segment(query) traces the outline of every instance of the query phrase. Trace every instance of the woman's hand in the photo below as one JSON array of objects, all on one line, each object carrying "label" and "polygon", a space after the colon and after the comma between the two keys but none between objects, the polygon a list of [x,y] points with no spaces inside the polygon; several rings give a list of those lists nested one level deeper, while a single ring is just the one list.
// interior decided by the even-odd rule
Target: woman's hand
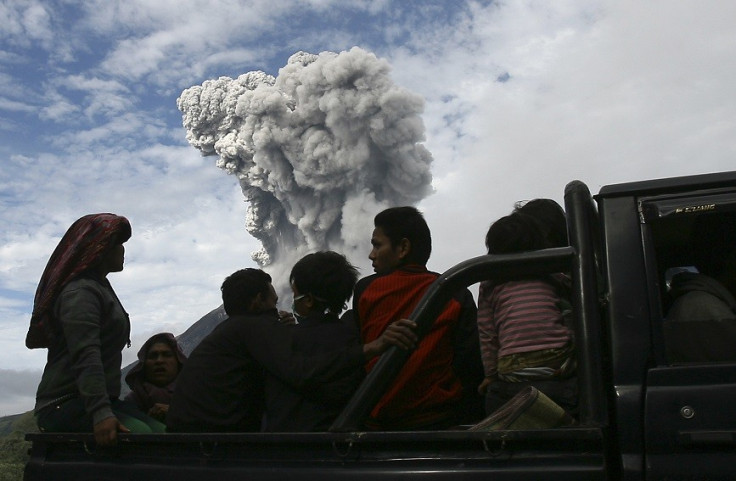
[{"label": "woman's hand", "polygon": [[115,416],[106,418],[94,425],[93,430],[96,443],[101,446],[113,446],[117,444],[117,432],[130,433],[129,429],[119,422],[119,421]]}]

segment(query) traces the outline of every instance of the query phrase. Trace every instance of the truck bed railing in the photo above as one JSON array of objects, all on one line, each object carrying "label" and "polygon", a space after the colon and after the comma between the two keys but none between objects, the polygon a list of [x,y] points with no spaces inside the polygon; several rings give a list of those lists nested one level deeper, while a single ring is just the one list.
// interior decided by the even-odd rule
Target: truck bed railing
[{"label": "truck bed railing", "polygon": [[596,248],[600,245],[597,235],[599,231],[597,211],[594,201],[587,186],[581,181],[572,181],[565,188],[565,205],[568,227],[569,242],[577,254],[573,258],[572,277],[573,281],[571,303],[573,304],[577,354],[578,358],[577,373],[579,385],[579,424],[602,426],[608,423],[608,404],[603,375],[604,367],[603,356],[607,354],[602,352],[603,336],[601,325],[601,292],[598,285],[600,272],[597,261],[599,254]]}]

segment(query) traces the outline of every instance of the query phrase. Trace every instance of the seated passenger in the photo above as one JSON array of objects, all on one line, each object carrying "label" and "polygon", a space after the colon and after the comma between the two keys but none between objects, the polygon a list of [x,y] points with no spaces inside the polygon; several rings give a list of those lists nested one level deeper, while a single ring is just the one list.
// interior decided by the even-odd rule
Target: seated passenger
[{"label": "seated passenger", "polygon": [[[480,284],[479,297],[478,325],[485,379],[478,389],[486,395],[486,413],[491,414],[520,391],[530,385],[537,388],[570,413],[575,413],[577,408],[577,379],[573,376],[575,368],[573,334],[565,324],[564,312],[569,303],[569,278],[562,273],[533,279],[517,280],[499,283],[487,279]],[[540,226],[544,221],[517,211],[494,222],[487,233],[486,244],[489,254],[508,254],[554,247],[548,234]]]},{"label": "seated passenger", "polygon": [[[417,348],[411,355],[391,386],[372,411],[366,424],[369,429],[386,430],[444,429],[460,424],[473,423],[482,417],[482,400],[475,389],[482,378],[476,319],[476,306],[471,294],[466,288],[454,296],[437,318]],[[384,210],[375,217],[371,242],[373,247],[369,255],[376,273],[359,281],[356,286],[353,301],[353,314],[358,325],[364,342],[370,342],[382,335],[392,322],[409,316],[430,286],[440,276],[426,269],[431,250],[431,233],[422,215],[415,207],[397,207]],[[371,370],[375,363],[368,363],[367,370]]]},{"label": "seated passenger", "polygon": [[[289,277],[293,296],[292,312],[298,322],[294,327],[294,351],[305,354],[336,351],[346,346],[359,343],[359,334],[354,324],[339,319],[339,315],[350,298],[359,273],[344,256],[334,252],[329,251],[309,254],[295,264]],[[266,408],[265,431],[299,432],[304,431],[326,431],[343,408],[364,376],[364,369],[357,369],[324,385],[316,385],[306,391],[297,391],[273,375],[266,375]]]},{"label": "seated passenger", "polygon": [[736,360],[736,281],[736,213],[702,215],[695,220],[691,242],[694,264],[700,273],[686,272],[676,274],[671,281],[671,294],[674,299],[664,324],[664,331],[667,360],[673,363],[715,361],[732,361]]},{"label": "seated passenger", "polygon": [[264,370],[301,393],[362,368],[366,360],[380,354],[393,345],[410,349],[417,338],[413,332],[414,323],[405,320],[393,324],[388,334],[373,342],[362,346],[358,343],[346,346],[339,351],[306,355],[296,352],[293,327],[280,324],[276,303],[278,299],[268,274],[258,269],[243,269],[226,278],[221,288],[224,308],[229,317],[216,327],[191,353],[178,378],[167,417],[167,430],[174,432],[240,432],[260,430],[264,407]]},{"label": "seated passenger", "polygon": [[148,339],[137,353],[138,361],[126,375],[125,380],[131,391],[125,398],[126,401],[134,402],[140,410],[164,423],[175,385],[176,379],[186,358],[173,335],[169,333],[159,333]]}]

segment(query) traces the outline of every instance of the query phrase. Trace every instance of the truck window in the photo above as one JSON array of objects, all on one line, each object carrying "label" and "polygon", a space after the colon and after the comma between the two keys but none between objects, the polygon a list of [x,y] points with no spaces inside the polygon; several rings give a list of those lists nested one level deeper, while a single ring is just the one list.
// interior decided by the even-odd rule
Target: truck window
[{"label": "truck window", "polygon": [[731,196],[719,196],[718,202],[704,198],[667,200],[644,203],[642,210],[644,225],[643,231],[645,250],[648,254],[649,285],[653,287],[652,299],[653,341],[658,365],[669,365],[736,361],[736,226],[736,211]]}]

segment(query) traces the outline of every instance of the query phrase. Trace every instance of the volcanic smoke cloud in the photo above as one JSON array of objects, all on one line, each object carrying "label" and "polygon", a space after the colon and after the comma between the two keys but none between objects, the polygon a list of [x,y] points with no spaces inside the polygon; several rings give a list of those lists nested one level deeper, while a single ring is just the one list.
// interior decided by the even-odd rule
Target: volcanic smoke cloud
[{"label": "volcanic smoke cloud", "polygon": [[293,262],[306,253],[328,249],[363,258],[367,256],[373,216],[385,207],[414,204],[431,192],[431,155],[419,142],[424,141],[424,126],[420,117],[424,100],[391,82],[388,63],[358,47],[342,53],[324,52],[317,55],[301,52],[293,54],[276,78],[260,71],[247,72],[235,79],[224,76],[184,90],[177,101],[189,143],[206,155],[218,155],[217,166],[238,177],[247,202],[246,230],[262,243],[262,247],[252,258],[261,266]]}]

